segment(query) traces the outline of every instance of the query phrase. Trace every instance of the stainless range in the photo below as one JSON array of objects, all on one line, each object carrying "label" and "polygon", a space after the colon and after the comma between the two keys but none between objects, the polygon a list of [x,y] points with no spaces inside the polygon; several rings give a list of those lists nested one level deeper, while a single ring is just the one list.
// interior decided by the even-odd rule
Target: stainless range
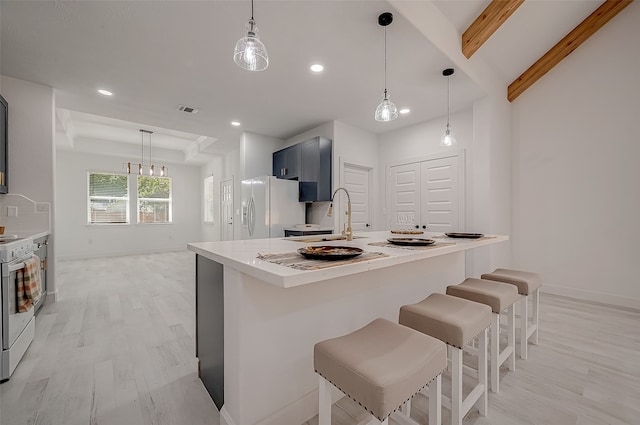
[{"label": "stainless range", "polygon": [[17,272],[25,267],[24,260],[33,256],[35,246],[31,238],[22,238],[0,237],[0,261],[2,282],[0,292],[1,302],[0,327],[1,331],[2,349],[0,356],[0,383],[8,380],[26,351],[35,336],[35,307],[31,306],[26,312],[18,312],[17,303]]}]

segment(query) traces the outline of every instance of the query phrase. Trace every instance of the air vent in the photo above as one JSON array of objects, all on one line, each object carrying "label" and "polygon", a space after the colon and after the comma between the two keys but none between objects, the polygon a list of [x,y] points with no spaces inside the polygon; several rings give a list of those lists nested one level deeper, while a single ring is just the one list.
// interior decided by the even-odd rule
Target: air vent
[{"label": "air vent", "polygon": [[198,111],[198,109],[196,108],[184,105],[178,105],[177,110],[192,114],[196,114]]}]

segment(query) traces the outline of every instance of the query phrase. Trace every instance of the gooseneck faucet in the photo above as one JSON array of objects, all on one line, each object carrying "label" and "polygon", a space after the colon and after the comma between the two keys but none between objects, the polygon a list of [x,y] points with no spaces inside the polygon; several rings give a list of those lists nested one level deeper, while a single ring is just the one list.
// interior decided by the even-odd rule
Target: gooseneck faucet
[{"label": "gooseneck faucet", "polygon": [[327,214],[328,217],[332,217],[333,207],[333,201],[336,194],[339,190],[343,190],[346,194],[348,199],[347,210],[348,221],[347,228],[341,232],[343,236],[346,236],[347,241],[352,241],[353,237],[352,226],[352,210],[350,196],[349,192],[343,187],[338,187],[334,192],[331,198],[331,202]]}]

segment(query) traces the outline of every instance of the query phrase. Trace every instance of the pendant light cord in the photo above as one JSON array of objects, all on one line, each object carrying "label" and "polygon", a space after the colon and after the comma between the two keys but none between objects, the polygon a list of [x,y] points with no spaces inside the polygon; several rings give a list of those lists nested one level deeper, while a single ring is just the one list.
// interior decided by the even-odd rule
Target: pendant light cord
[{"label": "pendant light cord", "polygon": [[252,0],[251,3],[251,20],[255,19],[254,18],[254,1]]},{"label": "pendant light cord", "polygon": [[448,88],[447,92],[448,92],[447,111],[447,127],[449,127],[450,121],[450,79],[451,77],[449,76],[447,77],[448,81]]},{"label": "pendant light cord", "polygon": [[387,42],[386,29],[387,27],[385,25],[384,30],[384,94],[385,100],[387,97]]}]

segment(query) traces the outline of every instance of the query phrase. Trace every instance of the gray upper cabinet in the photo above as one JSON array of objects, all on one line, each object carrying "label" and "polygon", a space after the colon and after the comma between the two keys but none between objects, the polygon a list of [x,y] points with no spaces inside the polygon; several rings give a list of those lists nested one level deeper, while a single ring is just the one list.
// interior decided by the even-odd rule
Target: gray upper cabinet
[{"label": "gray upper cabinet", "polygon": [[300,166],[300,146],[297,144],[273,153],[273,174],[276,178],[299,180]]},{"label": "gray upper cabinet", "polygon": [[319,201],[328,201],[331,199],[332,179],[332,141],[322,137],[317,137],[310,140],[300,143],[301,172],[299,180],[303,182],[317,182],[317,197],[312,200]]},{"label": "gray upper cabinet", "polygon": [[[321,137],[311,139],[273,153],[273,175],[279,178],[296,179],[301,183],[301,201],[330,201],[332,186],[332,140]],[[308,185],[302,183],[313,183]]]}]

